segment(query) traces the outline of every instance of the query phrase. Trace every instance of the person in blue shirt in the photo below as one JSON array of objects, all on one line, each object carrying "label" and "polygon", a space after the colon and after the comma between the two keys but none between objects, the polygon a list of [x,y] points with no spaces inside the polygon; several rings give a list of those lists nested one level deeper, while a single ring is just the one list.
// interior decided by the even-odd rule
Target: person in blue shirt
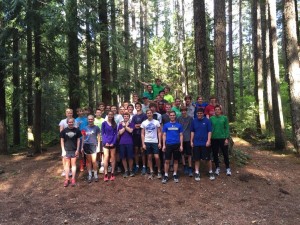
[{"label": "person in blue shirt", "polygon": [[176,121],[176,113],[172,110],[169,115],[170,118],[170,122],[166,123],[163,127],[163,146],[162,151],[165,152],[165,165],[164,163],[165,174],[163,178],[162,183],[167,183],[168,179],[168,174],[170,162],[171,161],[173,155],[174,165],[173,163],[174,169],[173,176],[174,182],[178,183],[179,181],[177,172],[178,168],[178,160],[179,160],[181,156],[181,152],[183,151],[183,129],[181,124],[177,122]]},{"label": "person in blue shirt", "polygon": [[193,149],[193,156],[195,163],[195,179],[196,181],[200,181],[200,175],[199,170],[200,164],[200,160],[205,160],[207,163],[209,171],[209,176],[210,180],[214,180],[216,178],[215,177],[212,170],[211,151],[211,140],[212,128],[210,120],[204,116],[204,109],[200,108],[197,111],[197,118],[194,119],[191,126],[191,146]]}]

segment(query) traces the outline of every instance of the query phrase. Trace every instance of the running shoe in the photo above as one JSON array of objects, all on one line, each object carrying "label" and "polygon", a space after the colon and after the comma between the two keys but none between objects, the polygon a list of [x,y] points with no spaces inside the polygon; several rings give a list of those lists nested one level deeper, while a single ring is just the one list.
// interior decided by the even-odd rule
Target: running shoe
[{"label": "running shoe", "polygon": [[68,187],[69,183],[69,180],[67,178],[64,182],[64,187]]},{"label": "running shoe", "polygon": [[200,174],[199,173],[195,173],[195,181],[200,181]]},{"label": "running shoe", "polygon": [[95,176],[94,174],[94,181],[97,182],[99,181],[99,179],[97,175]]},{"label": "running shoe", "polygon": [[179,182],[179,178],[178,175],[173,175],[173,179],[175,183],[178,183]]},{"label": "running shoe", "polygon": [[148,172],[147,171],[146,167],[143,167],[142,170],[141,174],[144,175]]},{"label": "running shoe", "polygon": [[168,176],[164,176],[162,180],[162,183],[165,184],[168,182]]},{"label": "running shoe", "polygon": [[215,180],[215,176],[212,171],[210,174],[209,172],[209,178],[211,181]]},{"label": "running shoe", "polygon": [[150,172],[150,176],[149,174],[148,179],[151,179],[151,181],[154,177],[154,173],[152,172]]},{"label": "running shoe", "polygon": [[117,172],[120,173],[123,171],[121,169],[118,165],[117,170]]},{"label": "running shoe", "polygon": [[115,178],[114,174],[111,174],[110,179],[110,181],[114,181],[115,179]]},{"label": "running shoe", "polygon": [[88,175],[88,180],[87,178],[89,184],[90,183],[92,182],[92,175]]},{"label": "running shoe", "polygon": [[226,169],[226,174],[227,176],[231,176],[231,169],[229,168]]},{"label": "running shoe", "polygon": [[218,166],[215,171],[215,173],[218,177],[220,173],[220,168]]},{"label": "running shoe", "polygon": [[76,182],[75,179],[72,179],[71,182],[71,186],[74,187],[76,186]]},{"label": "running shoe", "polygon": [[106,183],[109,179],[107,174],[105,174],[104,179],[104,180]]},{"label": "running shoe", "polygon": [[130,177],[134,177],[135,175],[136,174],[132,171],[130,171],[129,175]]},{"label": "running shoe", "polygon": [[65,171],[63,170],[61,174],[62,177],[66,176],[65,175]]},{"label": "running shoe", "polygon": [[139,170],[139,167],[135,166],[134,171],[135,174],[137,174]]},{"label": "running shoe", "polygon": [[123,175],[123,178],[127,178],[129,175],[128,171],[125,171]]},{"label": "running shoe", "polygon": [[104,166],[101,166],[99,170],[99,173],[102,174],[104,173]]},{"label": "running shoe", "polygon": [[188,166],[186,165],[184,165],[184,174],[187,175],[189,174]]},{"label": "running shoe", "polygon": [[158,172],[157,177],[159,179],[163,178],[162,177],[162,173],[160,172]]},{"label": "running shoe", "polygon": [[189,177],[193,177],[193,172],[192,168],[189,168],[188,171]]}]

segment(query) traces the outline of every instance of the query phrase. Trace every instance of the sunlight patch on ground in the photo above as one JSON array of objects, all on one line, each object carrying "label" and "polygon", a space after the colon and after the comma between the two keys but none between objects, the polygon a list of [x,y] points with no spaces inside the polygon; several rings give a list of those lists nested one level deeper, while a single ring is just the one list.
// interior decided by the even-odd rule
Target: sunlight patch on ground
[{"label": "sunlight patch on ground", "polygon": [[250,143],[238,137],[233,137],[234,144],[240,146],[248,147],[252,146]]}]

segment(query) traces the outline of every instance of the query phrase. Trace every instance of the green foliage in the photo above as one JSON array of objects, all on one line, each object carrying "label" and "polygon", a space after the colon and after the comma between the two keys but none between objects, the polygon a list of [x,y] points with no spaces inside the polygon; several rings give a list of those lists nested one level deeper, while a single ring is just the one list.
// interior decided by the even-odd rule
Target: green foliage
[{"label": "green foliage", "polygon": [[250,159],[251,161],[251,156],[243,151],[242,150],[233,148],[232,153],[232,159],[236,166],[241,167],[247,164]]}]

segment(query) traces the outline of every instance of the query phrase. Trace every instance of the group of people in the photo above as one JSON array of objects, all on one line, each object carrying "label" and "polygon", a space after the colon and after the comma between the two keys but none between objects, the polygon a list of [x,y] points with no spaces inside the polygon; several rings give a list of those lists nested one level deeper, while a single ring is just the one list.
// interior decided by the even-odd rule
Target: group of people
[{"label": "group of people", "polygon": [[[115,171],[123,167],[123,177],[132,177],[139,173],[143,175],[148,174],[148,179],[160,178],[163,184],[169,181],[169,171],[173,172],[173,182],[179,182],[178,165],[181,159],[184,173],[200,182],[200,162],[205,161],[207,165],[209,180],[215,180],[215,176],[220,174],[219,150],[222,151],[226,168],[226,175],[231,176],[228,151],[229,137],[229,126],[227,117],[222,114],[222,107],[218,105],[215,96],[210,98],[209,103],[204,103],[202,96],[197,96],[197,101],[193,102],[191,96],[185,96],[183,104],[180,98],[173,98],[168,87],[162,87],[160,79],[156,79],[155,84],[141,83],[145,85],[146,89],[141,99],[135,92],[132,96],[132,103],[125,101],[120,106],[112,105],[106,105],[101,102],[93,114],[90,108],[76,110],[78,117],[74,120],[72,108],[66,110],[66,118],[59,123],[60,131],[63,168],[62,176],[65,177],[64,186],[76,186],[76,159],[79,158],[81,172],[86,167],[88,174],[88,182],[99,181],[98,173],[104,173],[104,181],[115,181]],[[212,160],[216,166],[213,172]]]}]

